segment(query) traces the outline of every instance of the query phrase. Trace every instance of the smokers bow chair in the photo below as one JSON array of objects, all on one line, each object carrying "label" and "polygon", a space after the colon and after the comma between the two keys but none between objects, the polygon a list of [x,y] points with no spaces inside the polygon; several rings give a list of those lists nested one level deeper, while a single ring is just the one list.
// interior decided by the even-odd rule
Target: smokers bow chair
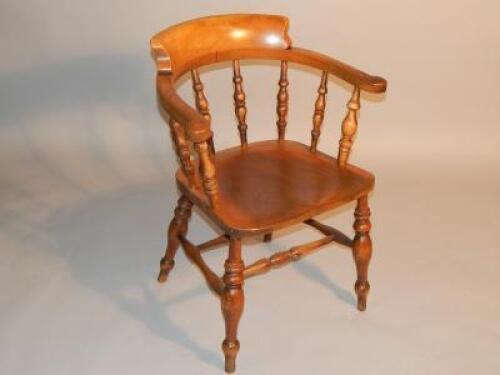
[{"label": "smokers bow chair", "polygon": [[[360,90],[379,94],[386,90],[386,81],[379,77],[368,75],[337,60],[309,50],[293,47],[287,33],[288,21],[286,17],[271,15],[238,14],[205,17],[175,25],[155,35],[151,40],[152,53],[157,67],[157,90],[160,103],[169,115],[169,125],[180,165],[176,178],[181,195],[168,231],[168,242],[165,255],[161,260],[158,281],[165,282],[174,265],[174,257],[180,244],[189,259],[199,268],[212,291],[220,297],[226,332],[222,347],[225,357],[225,371],[235,372],[235,360],[240,347],[237,331],[244,304],[243,284],[245,279],[298,260],[324,245],[335,242],[352,249],[357,272],[355,287],[358,310],[365,310],[369,287],[367,272],[372,251],[370,213],[367,196],[374,186],[373,174],[347,163],[357,128],[357,113],[360,108]],[[247,141],[246,105],[240,63],[241,59],[263,59],[280,61],[276,111],[277,139],[251,143]],[[234,108],[240,142],[236,147],[215,152],[208,101],[205,96],[198,67],[221,62],[232,62],[234,90]],[[288,62],[306,65],[321,71],[321,77],[313,110],[311,138],[309,146],[285,139],[288,107]],[[265,241],[271,241],[274,230],[302,222],[324,234],[323,238],[280,252],[249,265],[244,265],[242,253],[242,237],[262,235]],[[352,85],[353,89],[342,125],[342,133],[336,158],[318,151],[317,146],[324,116],[329,73]],[[314,216],[354,200],[357,201],[354,224],[355,236],[351,239],[340,231],[315,220]],[[186,238],[189,217],[194,204],[221,229],[221,236],[196,246]],[[209,268],[201,256],[203,252],[225,243],[229,244],[228,256],[224,266],[225,272],[221,278]],[[191,75],[196,108],[191,107],[176,93],[175,82],[187,72]]]}]

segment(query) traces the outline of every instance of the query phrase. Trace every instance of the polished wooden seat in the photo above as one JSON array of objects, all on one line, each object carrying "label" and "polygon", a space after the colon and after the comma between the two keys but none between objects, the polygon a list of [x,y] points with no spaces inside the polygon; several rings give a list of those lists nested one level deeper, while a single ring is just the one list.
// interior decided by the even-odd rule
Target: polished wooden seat
[{"label": "polished wooden seat", "polygon": [[[372,252],[370,212],[367,196],[374,186],[374,175],[348,163],[358,125],[361,92],[380,93],[386,91],[386,82],[383,78],[367,74],[335,59],[316,52],[293,46],[288,33],[288,18],[276,15],[237,14],[204,17],[172,26],[152,37],[151,47],[157,70],[156,82],[159,102],[169,116],[168,122],[180,167],[175,175],[181,195],[168,229],[168,243],[160,265],[159,282],[165,282],[174,266],[177,249],[181,246],[187,256],[202,273],[209,287],[220,299],[226,332],[222,347],[225,357],[225,370],[233,373],[240,346],[237,333],[244,306],[244,280],[298,260],[322,247],[334,242],[352,250],[357,276],[354,286],[359,311],[365,310],[369,289],[368,268]],[[276,99],[276,140],[248,143],[247,105],[240,63],[242,59],[280,60]],[[230,63],[234,88],[235,135],[239,136],[239,146],[219,151],[215,151],[212,118],[198,67],[214,64],[228,68],[224,63]],[[319,70],[319,83],[312,113],[310,141],[307,145],[285,139],[288,120],[288,62],[304,65]],[[283,227],[301,222],[325,234],[322,238],[279,252],[248,265],[244,263],[242,245],[244,237],[262,235],[265,242],[272,240],[272,233]],[[335,158],[317,150],[326,107],[329,74],[352,85],[352,93],[347,103],[347,112],[341,126],[342,133]],[[314,216],[350,201],[356,201],[353,238],[336,229],[316,221]],[[187,240],[188,224],[194,204],[221,229],[218,237],[196,245]],[[202,253],[224,244],[229,244],[227,259],[224,265],[224,274],[221,278],[203,260]],[[175,84],[184,74],[190,74],[194,96],[194,104],[190,105],[177,94]]]},{"label": "polished wooden seat", "polygon": [[272,141],[253,142],[243,148],[239,146],[216,152],[214,156],[215,167],[218,172],[217,176],[219,204],[213,209],[205,198],[202,190],[190,186],[181,168],[177,173],[177,179],[184,194],[199,206],[228,233],[236,232],[250,234],[266,233],[292,224],[298,223],[366,194],[372,189],[374,182],[373,174],[351,165],[344,168],[338,166],[337,159],[320,152],[311,153],[309,146],[293,141]]}]

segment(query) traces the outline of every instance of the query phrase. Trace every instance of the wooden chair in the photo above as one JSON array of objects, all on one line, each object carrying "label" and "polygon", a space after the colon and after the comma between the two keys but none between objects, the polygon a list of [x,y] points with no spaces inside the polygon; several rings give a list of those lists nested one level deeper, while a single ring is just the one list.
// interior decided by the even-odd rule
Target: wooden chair
[{"label": "wooden chair", "polygon": [[[206,17],[185,22],[166,29],[151,38],[152,53],[157,67],[157,89],[160,103],[170,116],[169,124],[180,165],[176,178],[181,195],[168,231],[168,244],[160,265],[159,282],[165,282],[174,265],[175,252],[181,244],[189,259],[200,269],[212,291],[220,297],[226,332],[222,346],[225,356],[225,371],[235,371],[235,360],[240,347],[236,332],[244,304],[243,284],[245,279],[298,260],[322,246],[334,242],[352,248],[357,274],[355,289],[358,310],[365,310],[369,287],[367,272],[372,251],[370,213],[367,196],[374,184],[373,174],[347,163],[357,128],[357,113],[360,108],[360,90],[382,94],[386,89],[386,81],[379,77],[368,75],[337,60],[309,50],[293,47],[287,33],[288,21],[287,17],[272,15],[238,14]],[[245,94],[240,66],[240,59],[264,59],[281,61],[277,98],[277,140],[247,143],[247,132]],[[240,141],[239,146],[215,152],[209,107],[198,71],[198,67],[225,61],[232,61],[234,89],[234,107]],[[313,113],[310,145],[306,145],[285,139],[288,107],[288,61],[319,69],[321,76]],[[274,230],[301,222],[314,228],[326,235],[321,239],[300,245],[245,266],[242,255],[242,237],[264,235],[264,241],[270,241]],[[336,159],[317,150],[324,115],[329,73],[353,85],[352,96],[348,102]],[[313,216],[357,199],[354,225],[355,235],[353,240],[338,230],[313,220]],[[196,246],[185,237],[193,204],[203,211],[223,231],[221,236]],[[203,252],[225,243],[230,243],[223,278],[213,272],[202,259]],[[191,73],[196,110],[176,94],[175,83],[185,73]]]}]

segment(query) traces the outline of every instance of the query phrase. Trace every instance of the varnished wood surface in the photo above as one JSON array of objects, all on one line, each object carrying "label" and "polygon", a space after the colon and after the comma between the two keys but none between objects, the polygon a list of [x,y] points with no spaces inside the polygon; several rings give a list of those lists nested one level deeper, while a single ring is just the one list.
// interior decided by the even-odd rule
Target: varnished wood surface
[{"label": "varnished wood surface", "polygon": [[277,15],[239,14],[231,14],[229,15],[221,15],[209,16],[187,21],[170,27],[153,36],[150,42],[153,54],[158,62],[158,69],[164,72],[170,72],[176,75],[181,74],[191,67],[212,63],[218,61],[218,54],[239,49],[265,48],[272,49],[279,49],[288,48],[292,43],[287,33],[288,25],[288,18]]},{"label": "varnished wood surface", "polygon": [[190,148],[188,143],[186,140],[184,127],[175,121],[174,117],[170,117],[169,122],[169,127],[170,125],[172,139],[175,146],[176,153],[183,171],[188,178],[190,184],[193,185],[195,172],[191,161]]},{"label": "varnished wood surface", "polygon": [[231,373],[235,371],[236,356],[240,348],[240,343],[237,337],[238,326],[244,307],[244,293],[243,291],[244,277],[243,273],[245,268],[242,258],[241,238],[231,237],[229,248],[229,253],[224,265],[225,271],[223,279],[225,286],[221,300],[221,306],[225,322],[226,335],[222,344],[222,348],[225,355],[225,368],[226,372]]},{"label": "varnished wood surface", "polygon": [[[289,61],[310,66],[330,73],[364,90],[372,92],[385,92],[387,82],[382,78],[370,75],[329,56],[302,48],[292,47],[292,42],[288,34],[289,19],[283,16],[255,14],[230,14],[205,17],[185,22],[168,28],[153,36],[150,42],[153,56],[157,65],[157,69],[160,73],[169,74],[176,78],[182,75],[191,69],[208,64],[239,59],[253,59],[258,58]],[[185,45],[190,45],[190,49],[186,49]]]},{"label": "varnished wood surface", "polygon": [[352,95],[347,105],[348,111],[344,120],[342,124],[342,136],[339,142],[338,155],[338,161],[339,165],[343,166],[347,163],[350,153],[353,142],[353,138],[356,133],[358,124],[357,119],[357,114],[360,108],[360,92],[358,87],[354,87]]},{"label": "varnished wood surface", "polygon": [[333,235],[329,235],[325,237],[299,246],[295,246],[288,250],[275,253],[271,257],[258,260],[245,268],[243,273],[245,278],[251,277],[263,273],[267,272],[274,268],[279,268],[298,260],[321,247],[334,241],[336,237]]},{"label": "varnished wood surface", "polygon": [[350,165],[343,169],[338,166],[336,159],[320,152],[311,153],[308,146],[292,141],[265,141],[248,144],[245,148],[237,147],[220,151],[215,154],[214,164],[218,172],[218,205],[212,209],[204,199],[201,191],[190,188],[183,173],[176,173],[182,191],[192,199],[210,216],[229,233],[263,233],[302,221],[367,193],[373,188],[374,176],[359,168]]},{"label": "varnished wood surface", "polygon": [[287,122],[288,108],[288,98],[289,100],[288,87],[289,84],[288,79],[288,65],[287,61],[281,61],[280,68],[280,78],[278,84],[279,88],[277,96],[277,104],[276,108],[277,116],[277,121],[276,123],[278,131],[278,139],[281,140],[285,139],[285,134]]},{"label": "varnished wood surface", "polygon": [[234,92],[233,96],[235,109],[235,114],[237,119],[238,125],[238,129],[240,137],[240,145],[247,145],[247,132],[246,115],[247,111],[246,104],[246,97],[245,92],[243,88],[243,78],[241,74],[239,60],[233,60],[233,74]]},{"label": "varnished wood surface", "polygon": [[175,89],[175,83],[172,76],[158,74],[156,80],[156,86],[159,100],[163,108],[178,122],[184,126],[186,139],[192,142],[199,142],[208,141],[212,136],[212,132],[210,126],[210,121],[206,118],[194,108],[186,103],[182,98],[180,98]]},{"label": "varnished wood surface", "polygon": [[[347,163],[358,126],[361,91],[385,92],[386,80],[367,74],[335,59],[310,50],[294,47],[288,34],[288,19],[282,16],[247,14],[235,14],[205,17],[169,27],[151,38],[152,53],[157,67],[157,92],[160,103],[170,116],[169,124],[180,166],[175,176],[182,194],[169,228],[167,249],[161,261],[159,281],[164,282],[173,267],[177,249],[181,243],[187,257],[198,267],[210,288],[220,297],[226,333],[222,346],[226,372],[234,372],[240,344],[237,333],[244,306],[244,279],[296,261],[330,242],[336,242],[352,249],[357,273],[355,288],[359,310],[364,310],[369,289],[368,268],[372,252],[370,212],[367,197],[374,184],[374,175]],[[278,135],[276,140],[248,143],[247,106],[240,63],[241,59],[281,60],[276,101],[276,123]],[[198,68],[204,65],[232,61],[235,112],[241,146],[215,152],[209,107]],[[321,70],[321,77],[313,110],[310,146],[285,139],[288,110],[288,75],[289,61]],[[244,267],[242,241],[243,236],[261,234],[266,242],[271,241],[273,231],[301,221],[323,233],[325,237],[272,255]],[[326,106],[327,83],[329,73],[353,85],[353,91],[342,126],[337,159],[317,150]],[[339,230],[316,221],[313,216],[353,200],[357,200],[354,225],[355,237],[351,239]],[[218,237],[195,246],[186,237],[188,220],[194,203],[223,231]],[[203,260],[202,253],[228,242],[229,250],[223,277],[219,277]],[[194,105],[187,104],[177,93],[175,87],[177,79],[189,71],[191,75],[194,92]],[[191,149],[197,153],[192,161]]]},{"label": "varnished wood surface", "polygon": [[168,241],[164,257],[160,260],[160,272],[157,279],[162,283],[166,281],[170,272],[173,268],[175,264],[175,260],[174,259],[178,248],[180,244],[179,236],[184,236],[187,232],[189,219],[191,215],[192,206],[192,202],[184,196],[180,196],[177,206],[174,212],[174,217],[171,222],[168,229]]},{"label": "varnished wood surface", "polygon": [[204,142],[196,144],[196,148],[198,152],[199,156],[199,166],[200,174],[202,181],[202,185],[206,194],[211,205],[214,206],[219,199],[218,190],[218,183],[216,177],[216,169],[212,159],[212,155],[210,153],[210,149],[209,142]]},{"label": "varnished wood surface", "polygon": [[321,128],[324,118],[325,111],[326,105],[326,100],[328,76],[327,72],[323,71],[322,73],[320,85],[318,89],[318,95],[315,104],[314,112],[313,117],[313,128],[311,132],[311,147],[310,145],[311,152],[316,152],[317,148],[318,141],[321,133]]},{"label": "varnished wood surface", "polygon": [[[208,102],[205,97],[197,68],[204,65],[233,59],[234,69],[236,114],[239,122],[241,143],[245,144],[247,126],[245,122],[246,109],[239,71],[239,60],[252,58],[273,59],[281,59],[281,77],[277,103],[279,139],[284,139],[286,123],[288,93],[287,91],[288,81],[286,75],[288,60],[323,70],[322,85],[326,80],[326,74],[332,74],[354,85],[357,91],[383,92],[386,88],[386,81],[382,78],[366,74],[335,59],[312,51],[291,46],[291,40],[288,34],[288,19],[282,16],[247,14],[235,14],[206,17],[189,21],[171,27],[157,34],[151,39],[152,53],[157,65],[157,86],[159,98],[162,105],[185,129],[185,136],[188,141],[199,143],[207,141],[213,154],[213,136],[210,124],[211,120],[208,110]],[[187,71],[191,71],[195,93],[197,111],[177,95],[174,82]],[[321,85],[315,113],[311,150],[315,149],[324,110],[322,87]],[[342,166],[347,158],[350,140],[345,132],[339,153],[339,161]],[[207,191],[210,201],[214,198]]]},{"label": "varnished wood surface", "polygon": [[372,241],[369,233],[371,228],[370,215],[371,213],[368,204],[368,199],[366,194],[358,199],[355,211],[355,221],[353,225],[356,234],[353,243],[353,256],[355,261],[357,273],[357,279],[355,285],[355,291],[358,297],[357,306],[360,311],[364,311],[366,309],[367,297],[370,287],[368,280],[368,268],[372,253]]}]

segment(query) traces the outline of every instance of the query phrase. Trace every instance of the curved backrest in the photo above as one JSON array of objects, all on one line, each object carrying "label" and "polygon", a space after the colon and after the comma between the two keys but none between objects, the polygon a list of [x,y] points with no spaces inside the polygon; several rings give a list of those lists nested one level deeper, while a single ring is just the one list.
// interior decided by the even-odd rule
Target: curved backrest
[{"label": "curved backrest", "polygon": [[[157,67],[157,87],[161,103],[170,115],[169,123],[183,172],[193,186],[201,180],[206,195],[211,204],[215,204],[217,197],[217,180],[213,157],[215,153],[209,106],[198,70],[199,66],[225,61],[232,61],[234,92],[234,108],[241,147],[247,147],[246,98],[240,66],[240,59],[261,58],[281,61],[279,74],[276,110],[278,141],[284,141],[287,124],[288,106],[288,62],[302,64],[319,69],[322,73],[312,114],[312,124],[310,148],[311,153],[317,152],[317,146],[325,113],[328,78],[330,73],[354,85],[351,97],[347,104],[347,113],[342,123],[342,136],[339,142],[337,161],[340,167],[346,167],[357,126],[357,115],[360,108],[360,90],[377,93],[386,90],[386,82],[383,78],[369,75],[335,59],[309,50],[293,47],[288,33],[288,20],[285,16],[254,14],[232,14],[199,18],[172,26],[155,35],[151,40],[152,51]],[[174,81],[189,70],[191,74],[196,108],[191,107],[176,93]],[[198,179],[191,158],[191,143],[195,146],[198,155],[200,172]]]},{"label": "curved backrest", "polygon": [[268,49],[288,49],[291,45],[291,41],[288,35],[288,18],[276,15],[252,14],[231,14],[205,17],[181,23],[168,28],[153,36],[150,43],[158,65],[158,70],[178,76],[191,69],[200,65],[209,64],[217,61],[217,55],[225,52],[237,50]]}]

